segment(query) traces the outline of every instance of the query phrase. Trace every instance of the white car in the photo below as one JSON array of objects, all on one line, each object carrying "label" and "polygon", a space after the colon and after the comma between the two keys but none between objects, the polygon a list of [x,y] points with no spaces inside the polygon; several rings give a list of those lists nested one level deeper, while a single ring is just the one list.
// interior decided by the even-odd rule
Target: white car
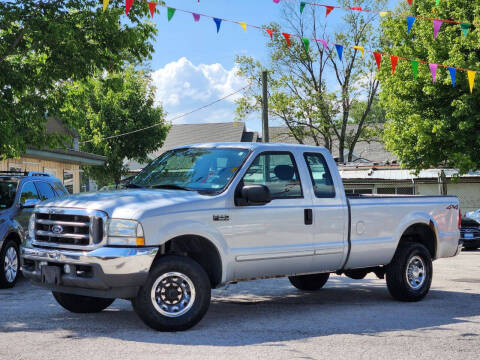
[{"label": "white car", "polygon": [[164,153],[135,177],[125,190],[83,194],[47,202],[36,208],[30,221],[29,236],[22,246],[22,270],[28,279],[53,291],[54,298],[65,308],[74,312],[97,312],[106,308],[117,298],[131,299],[134,309],[145,323],[156,330],[173,331],[188,329],[200,321],[209,307],[211,289],[230,282],[287,275],[294,286],[305,291],[319,290],[327,282],[330,273],[345,274],[353,278],[363,278],[369,271],[386,280],[388,288],[394,298],[404,301],[418,301],[428,293],[432,279],[432,260],[456,255],[459,250],[459,200],[453,196],[347,196],[333,158],[325,148],[297,145],[249,143],[213,143],[179,147]]}]

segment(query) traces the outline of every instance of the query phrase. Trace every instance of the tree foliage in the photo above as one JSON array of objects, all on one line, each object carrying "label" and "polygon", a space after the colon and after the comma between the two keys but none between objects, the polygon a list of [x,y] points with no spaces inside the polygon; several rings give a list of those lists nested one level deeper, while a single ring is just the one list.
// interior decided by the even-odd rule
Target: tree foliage
[{"label": "tree foliage", "polygon": [[[383,120],[380,116],[371,116],[373,107],[377,107],[374,114],[381,115],[376,96],[379,84],[374,71],[374,63],[370,60],[364,60],[360,51],[351,47],[360,46],[375,48],[378,44],[378,39],[375,29],[375,15],[356,11],[346,13],[342,30],[330,36],[324,20],[325,16],[324,8],[308,7],[299,15],[298,5],[284,4],[284,17],[286,25],[292,34],[292,44],[288,47],[284,38],[280,32],[274,32],[272,38],[268,41],[270,64],[264,65],[250,57],[245,56],[237,57],[240,75],[250,80],[252,85],[242,98],[237,101],[237,113],[239,120],[261,109],[261,71],[268,71],[269,99],[269,113],[274,119],[278,119],[288,127],[290,133],[300,143],[310,140],[331,150],[337,145],[340,161],[351,161],[357,141],[370,139],[371,132],[365,131],[366,123],[371,125]],[[386,3],[381,0],[342,0],[344,6],[358,6],[375,9]],[[310,46],[307,52],[300,38],[324,39],[330,43],[329,50],[325,50],[321,42],[310,41]],[[344,45],[343,61],[340,61],[333,43]],[[279,30],[279,24],[270,24],[267,28]],[[344,160],[344,152],[348,156]]]},{"label": "tree foliage", "polygon": [[[127,159],[142,162],[147,161],[147,154],[161,147],[170,126],[165,123],[165,114],[162,108],[154,104],[154,89],[151,84],[150,76],[141,71],[136,71],[131,67],[123,71],[98,75],[83,81],[74,82],[63,87],[63,105],[60,112],[61,117],[76,128],[80,135],[81,150],[107,156],[105,167],[92,167],[87,169],[88,175],[92,176],[99,186],[120,182],[121,177],[127,174],[127,168],[123,160]],[[124,133],[131,133],[126,136],[113,137]],[[148,130],[136,131],[148,127]]]},{"label": "tree foliage", "polygon": [[[436,83],[433,83],[428,64],[419,64],[418,80],[414,79],[411,62],[399,60],[395,76],[391,75],[390,63],[389,59],[384,58],[384,65],[380,74],[381,84],[381,100],[387,112],[388,121],[385,132],[386,146],[398,156],[404,166],[418,170],[425,168],[440,166],[458,168],[463,172],[480,169],[480,93],[477,87],[471,95],[468,86],[467,72],[458,70],[456,76],[456,85],[453,89],[448,70],[438,66]],[[392,17],[382,22],[384,52],[409,58],[423,60],[428,62],[480,71],[480,31],[472,27],[467,37],[462,34],[459,24],[444,23],[436,40],[433,40],[433,31],[432,22],[418,19],[414,24],[408,36],[406,32],[406,22],[404,18]],[[404,13],[408,11],[414,16],[420,16],[428,18],[453,19],[470,23],[480,23],[480,4],[475,1],[451,0],[442,0],[437,8],[434,1],[415,1],[410,11],[401,6],[396,12]]]},{"label": "tree foliage", "polygon": [[46,114],[55,115],[59,105],[58,99],[52,95],[52,90],[63,81],[78,80],[102,70],[119,71],[125,62],[136,63],[149,58],[153,50],[151,41],[156,33],[155,25],[147,20],[148,6],[145,2],[136,2],[129,14],[127,22],[124,13],[124,0],[112,0],[107,11],[102,12],[102,2],[97,0],[7,0],[0,3],[0,158],[19,156],[30,143],[39,146],[58,146],[66,140],[54,135],[45,135],[44,127],[46,120]]}]

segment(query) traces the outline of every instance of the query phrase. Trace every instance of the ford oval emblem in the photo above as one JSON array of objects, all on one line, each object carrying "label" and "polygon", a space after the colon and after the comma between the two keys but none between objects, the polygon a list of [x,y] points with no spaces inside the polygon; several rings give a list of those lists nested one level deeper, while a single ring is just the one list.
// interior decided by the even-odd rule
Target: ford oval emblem
[{"label": "ford oval emblem", "polygon": [[60,234],[63,233],[63,227],[60,225],[57,224],[52,226],[51,231],[56,234]]}]

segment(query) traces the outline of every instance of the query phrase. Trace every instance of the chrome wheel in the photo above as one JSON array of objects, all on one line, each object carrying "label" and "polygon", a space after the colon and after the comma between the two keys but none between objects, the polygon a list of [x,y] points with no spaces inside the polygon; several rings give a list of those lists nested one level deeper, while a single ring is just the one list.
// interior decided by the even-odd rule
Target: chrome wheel
[{"label": "chrome wheel", "polygon": [[194,304],[196,295],[195,288],[190,278],[184,274],[177,272],[169,272],[160,276],[155,282],[152,287],[151,294],[151,300],[156,310],[163,315],[169,317],[178,317],[189,311]]},{"label": "chrome wheel", "polygon": [[407,265],[406,272],[407,281],[410,287],[415,290],[420,288],[424,284],[426,277],[426,269],[423,260],[418,256],[413,256],[409,261]]},{"label": "chrome wheel", "polygon": [[17,276],[18,270],[18,257],[16,249],[12,246],[13,247],[8,248],[5,255],[4,264],[4,272],[7,282],[12,283],[14,282]]}]

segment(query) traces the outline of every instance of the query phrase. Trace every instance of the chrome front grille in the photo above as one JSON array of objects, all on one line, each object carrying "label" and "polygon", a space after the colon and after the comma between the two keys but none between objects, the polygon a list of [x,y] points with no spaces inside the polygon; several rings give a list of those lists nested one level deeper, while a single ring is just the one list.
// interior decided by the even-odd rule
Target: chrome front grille
[{"label": "chrome front grille", "polygon": [[33,244],[38,246],[55,247],[75,249],[86,249],[95,247],[102,242],[105,236],[106,214],[99,211],[95,211],[76,209],[38,208],[35,211],[35,220]]}]

